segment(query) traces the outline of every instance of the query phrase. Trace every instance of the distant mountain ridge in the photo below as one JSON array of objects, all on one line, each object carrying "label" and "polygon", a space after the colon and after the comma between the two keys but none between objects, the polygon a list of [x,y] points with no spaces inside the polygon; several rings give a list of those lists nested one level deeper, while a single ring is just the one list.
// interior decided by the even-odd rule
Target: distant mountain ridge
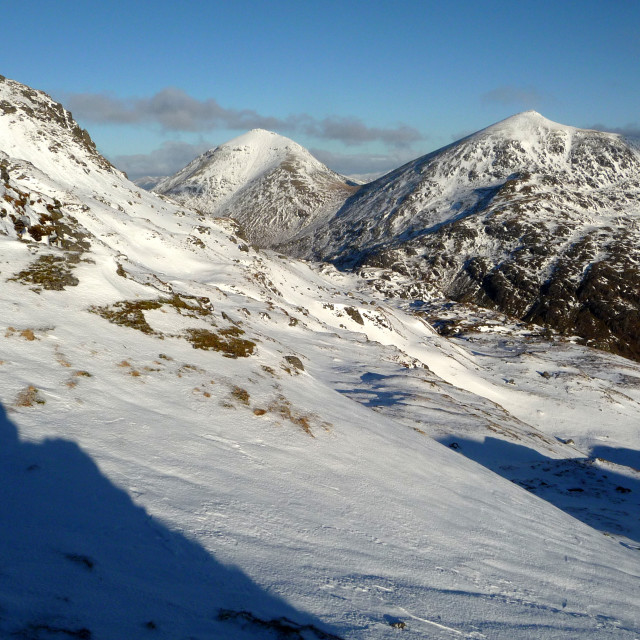
[{"label": "distant mountain ridge", "polygon": [[317,220],[322,220],[333,214],[358,187],[354,182],[330,170],[311,155],[306,149],[289,139],[269,131],[254,129],[201,155],[179,172],[159,182],[154,188],[155,192],[168,196],[187,206],[196,208],[204,213],[222,217],[233,217],[242,224],[251,242],[262,247],[282,242]]},{"label": "distant mountain ridge", "polygon": [[143,189],[150,191],[158,185],[161,181],[165,180],[169,176],[152,176],[148,175],[131,180],[135,185]]},{"label": "distant mountain ridge", "polygon": [[280,249],[308,259],[332,261],[344,269],[356,269],[388,295],[419,299],[448,298],[494,308],[526,320],[550,326],[565,333],[582,336],[589,344],[640,359],[640,153],[619,135],[559,125],[534,112],[526,112],[507,119],[433,153],[423,156],[361,188],[329,221],[309,234],[304,230]]}]

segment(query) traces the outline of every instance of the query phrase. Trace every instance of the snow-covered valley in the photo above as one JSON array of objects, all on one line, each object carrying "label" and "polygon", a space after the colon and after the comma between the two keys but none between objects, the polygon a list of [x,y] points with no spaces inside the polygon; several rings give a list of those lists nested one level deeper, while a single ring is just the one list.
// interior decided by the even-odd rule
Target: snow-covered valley
[{"label": "snow-covered valley", "polygon": [[5,79],[0,84],[1,217],[0,222],[0,443],[3,474],[1,508],[0,631],[5,637],[118,639],[125,638],[392,638],[637,638],[640,632],[637,603],[640,556],[639,492],[640,365],[504,318],[480,318],[447,339],[406,300],[388,299],[358,276],[253,248],[241,238],[235,221],[213,218],[139,189],[99,157],[69,117],[42,94]]}]

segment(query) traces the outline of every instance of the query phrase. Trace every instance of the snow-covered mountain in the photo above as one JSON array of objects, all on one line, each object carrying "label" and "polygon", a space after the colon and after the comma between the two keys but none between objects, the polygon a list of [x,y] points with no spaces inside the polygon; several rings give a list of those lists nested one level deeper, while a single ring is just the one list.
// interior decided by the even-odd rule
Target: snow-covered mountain
[{"label": "snow-covered mountain", "polygon": [[568,335],[577,334],[593,345],[640,360],[640,153],[618,135],[579,129],[554,123],[535,112],[526,112],[510,118],[436,152],[416,160],[362,188],[320,229],[298,234],[288,246],[291,253],[309,258],[329,259],[342,266],[358,268],[389,294],[427,300],[441,297],[483,305],[535,323],[547,325]]},{"label": "snow-covered mountain", "polygon": [[289,139],[269,131],[255,129],[204,153],[176,174],[155,185],[154,191],[169,196],[183,204],[209,214],[224,217],[231,216],[242,224],[249,241],[258,246],[265,247],[283,242],[301,230],[332,215],[358,187],[354,182],[330,170],[311,155],[306,149]]},{"label": "snow-covered mountain", "polygon": [[343,639],[424,638],[558,639],[567,637],[633,639],[640,633],[636,591],[640,575],[637,454],[640,437],[640,367],[628,360],[568,343],[551,344],[525,327],[479,315],[457,341],[445,339],[399,302],[388,305],[357,276],[259,251],[240,242],[234,221],[217,220],[139,189],[101,158],[66,110],[42,93],[4,78],[0,79],[0,464],[3,472],[0,487],[0,636],[44,640],[63,637],[108,640],[127,638]]}]

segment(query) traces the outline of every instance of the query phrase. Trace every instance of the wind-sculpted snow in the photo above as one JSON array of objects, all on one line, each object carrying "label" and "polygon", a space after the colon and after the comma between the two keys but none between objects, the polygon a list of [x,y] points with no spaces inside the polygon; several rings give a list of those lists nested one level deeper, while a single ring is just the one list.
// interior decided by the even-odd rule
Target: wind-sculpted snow
[{"label": "wind-sculpted snow", "polygon": [[323,220],[334,213],[344,201],[358,188],[345,178],[329,170],[302,147],[291,140],[271,132],[256,129],[206,152],[176,174],[155,185],[154,191],[169,196],[186,205],[217,216],[232,216],[242,224],[250,241],[260,247],[267,247],[284,241],[317,220]]},{"label": "wind-sculpted snow", "polygon": [[[0,137],[3,142],[0,232],[0,458],[3,480],[0,594],[0,633],[3,637],[120,639],[141,637],[342,639],[403,638],[636,638],[640,632],[635,590],[640,573],[637,527],[629,515],[637,508],[637,472],[624,465],[638,448],[640,368],[633,363],[571,344],[547,354],[548,342],[527,328],[498,325],[516,336],[519,357],[505,351],[498,333],[477,325],[489,347],[464,334],[452,343],[409,309],[386,303],[357,276],[259,251],[242,241],[235,221],[210,217],[142,191],[92,155],[65,124],[45,119],[34,138],[32,122],[10,110],[28,88],[4,82]],[[610,463],[589,458],[605,448],[618,453]],[[602,505],[610,495],[616,498],[613,516]],[[598,427],[587,426],[598,404]],[[65,143],[62,151],[48,148],[54,139]],[[46,104],[45,95],[34,91],[30,99]]]}]

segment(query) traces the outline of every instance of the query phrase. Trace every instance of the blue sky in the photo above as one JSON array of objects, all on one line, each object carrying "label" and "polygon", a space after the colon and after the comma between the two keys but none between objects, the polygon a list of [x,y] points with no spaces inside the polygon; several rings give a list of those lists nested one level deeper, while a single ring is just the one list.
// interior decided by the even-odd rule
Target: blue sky
[{"label": "blue sky", "polygon": [[640,129],[640,0],[534,2],[373,0],[347,2],[299,0],[182,2],[105,0],[98,2],[24,0],[3,6],[4,33],[1,74],[47,92],[65,104],[110,159],[133,175],[174,172],[202,151],[257,126],[273,129],[303,144],[334,169],[347,173],[361,173],[391,168],[522,110],[533,109],[563,124],[636,132]]}]

